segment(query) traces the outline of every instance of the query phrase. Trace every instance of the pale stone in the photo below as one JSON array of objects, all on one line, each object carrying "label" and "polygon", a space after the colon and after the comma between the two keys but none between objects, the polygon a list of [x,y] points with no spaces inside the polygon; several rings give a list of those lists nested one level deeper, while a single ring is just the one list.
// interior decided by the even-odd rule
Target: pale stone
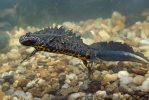
[{"label": "pale stone", "polygon": [[136,37],[136,32],[132,31],[131,31],[127,33],[127,37],[128,39],[132,39],[132,38]]},{"label": "pale stone", "polygon": [[133,78],[131,77],[124,77],[120,79],[120,81],[121,83],[126,85],[131,82],[132,82]]},{"label": "pale stone", "polygon": [[101,90],[97,91],[95,95],[102,97],[102,98],[106,97],[107,93],[106,95],[106,91],[102,91]]},{"label": "pale stone", "polygon": [[80,64],[81,60],[77,58],[73,57],[69,62],[69,64],[73,65],[77,65]]},{"label": "pale stone", "polygon": [[69,29],[74,29],[72,30],[77,31],[78,27],[74,22],[65,22],[61,25]]},{"label": "pale stone", "polygon": [[104,80],[107,82],[112,82],[116,81],[118,76],[116,75],[118,74],[107,74],[104,76]]},{"label": "pale stone", "polygon": [[18,32],[17,30],[15,36],[17,38],[19,38],[26,33],[24,29],[23,28],[19,28]]},{"label": "pale stone", "polygon": [[77,78],[76,74],[72,74],[74,73],[70,74],[68,75],[70,76],[68,76],[70,80],[78,80],[78,76]]},{"label": "pale stone", "polygon": [[128,77],[129,75],[130,74],[126,71],[119,71],[118,74],[118,78]]},{"label": "pale stone", "polygon": [[139,46],[139,49],[142,50],[149,50],[149,46],[145,45],[141,46]]},{"label": "pale stone", "polygon": [[25,98],[24,99],[28,96],[23,92],[25,91],[19,90],[17,90],[13,93],[16,95],[21,98]]},{"label": "pale stone", "polygon": [[149,41],[144,39],[142,40],[140,40],[140,44],[145,45],[149,45]]},{"label": "pale stone", "polygon": [[141,90],[145,92],[149,92],[149,78],[148,78],[142,83]]},{"label": "pale stone", "polygon": [[112,17],[111,18],[113,22],[118,21],[116,20],[121,20],[123,23],[125,21],[125,17],[120,14],[119,12],[115,11],[112,13]]},{"label": "pale stone", "polygon": [[101,18],[97,18],[92,24],[93,27],[98,29],[102,29],[102,24],[101,26],[103,19]]},{"label": "pale stone", "polygon": [[81,92],[77,92],[79,93],[74,93],[69,96],[68,100],[75,100],[80,97],[84,97],[85,95],[85,93]]},{"label": "pale stone", "polygon": [[32,47],[29,48],[25,50],[29,53],[30,53],[34,51],[35,49]]},{"label": "pale stone", "polygon": [[134,37],[133,39],[132,37],[132,42],[136,45],[138,45],[140,41],[140,38],[136,37]]},{"label": "pale stone", "polygon": [[89,45],[93,43],[95,42],[91,39],[89,38],[82,38],[84,43]]},{"label": "pale stone", "polygon": [[106,41],[106,40],[110,39],[110,36],[106,31],[102,30],[100,32],[99,30],[99,34],[98,32],[99,36],[103,39],[102,40]]},{"label": "pale stone", "polygon": [[112,100],[119,100],[119,96],[118,93],[114,93],[113,96]]},{"label": "pale stone", "polygon": [[61,88],[66,89],[70,86],[68,84],[64,84],[64,86],[63,84]]},{"label": "pale stone", "polygon": [[100,80],[101,78],[101,72],[97,70],[95,70],[92,76],[92,79],[96,80]]},{"label": "pale stone", "polygon": [[7,65],[2,65],[0,68],[0,73],[6,72],[7,71],[11,69],[11,66]]},{"label": "pale stone", "polygon": [[142,83],[145,79],[145,77],[140,75],[138,75],[134,77],[133,82],[136,84],[141,85]]},{"label": "pale stone", "polygon": [[11,51],[7,53],[7,57],[12,60],[16,60],[20,59],[21,55],[19,52],[13,51]]},{"label": "pale stone", "polygon": [[139,21],[138,21],[134,24],[140,26],[142,23]]},{"label": "pale stone", "polygon": [[142,39],[147,39],[146,33],[142,30],[140,36]]}]

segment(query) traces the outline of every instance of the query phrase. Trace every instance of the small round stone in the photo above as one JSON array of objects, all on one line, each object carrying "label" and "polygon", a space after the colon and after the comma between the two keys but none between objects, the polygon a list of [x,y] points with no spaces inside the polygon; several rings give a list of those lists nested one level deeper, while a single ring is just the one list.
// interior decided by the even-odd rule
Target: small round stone
[{"label": "small round stone", "polygon": [[128,77],[129,75],[130,74],[126,71],[119,71],[118,74],[118,78]]},{"label": "small round stone", "polygon": [[112,82],[116,81],[118,76],[116,75],[118,74],[107,74],[104,76],[104,80],[107,82]]},{"label": "small round stone", "polygon": [[145,79],[145,77],[140,75],[138,75],[134,77],[133,82],[136,84],[141,85],[142,83]]}]

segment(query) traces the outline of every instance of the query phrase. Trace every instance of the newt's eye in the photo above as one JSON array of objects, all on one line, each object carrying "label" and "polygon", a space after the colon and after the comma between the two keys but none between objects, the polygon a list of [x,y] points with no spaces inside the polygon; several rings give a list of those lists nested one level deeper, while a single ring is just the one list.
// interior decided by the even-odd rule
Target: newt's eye
[{"label": "newt's eye", "polygon": [[26,37],[29,37],[30,35],[30,33],[26,33]]}]

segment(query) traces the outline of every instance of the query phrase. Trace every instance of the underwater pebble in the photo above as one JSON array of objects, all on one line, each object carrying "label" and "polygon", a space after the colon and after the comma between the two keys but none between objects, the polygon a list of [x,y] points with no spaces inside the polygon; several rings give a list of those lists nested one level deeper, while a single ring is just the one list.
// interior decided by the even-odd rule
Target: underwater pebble
[{"label": "underwater pebble", "polygon": [[132,82],[133,78],[131,77],[123,77],[120,79],[120,83],[127,85],[128,83]]},{"label": "underwater pebble", "polygon": [[17,73],[24,73],[26,71],[26,67],[20,66],[18,66],[16,72]]},{"label": "underwater pebble", "polygon": [[57,72],[53,72],[50,74],[50,78],[57,78],[58,74]]},{"label": "underwater pebble", "polygon": [[28,96],[23,92],[25,91],[19,90],[17,90],[13,93],[16,95],[21,98],[25,98],[24,99]]},{"label": "underwater pebble", "polygon": [[148,51],[149,50],[149,46],[145,45],[141,46],[139,46],[139,49],[142,50],[147,50]]},{"label": "underwater pebble", "polygon": [[30,53],[35,49],[32,47],[29,48],[28,49],[27,47],[26,52]]},{"label": "underwater pebble", "polygon": [[15,37],[18,38],[19,38],[26,33],[24,29],[20,27],[19,30],[16,30]]},{"label": "underwater pebble", "polygon": [[136,92],[141,91],[141,87],[139,86],[135,86],[137,87],[133,87],[132,90]]},{"label": "underwater pebble", "polygon": [[34,85],[30,82],[28,82],[26,86],[28,88],[32,88],[33,86]]},{"label": "underwater pebble", "polygon": [[113,22],[118,21],[116,20],[120,20],[124,21],[124,18],[119,12],[115,11],[112,13],[112,17],[111,18]]},{"label": "underwater pebble", "polygon": [[126,37],[128,32],[131,30],[129,29],[123,29],[121,33],[122,35]]},{"label": "underwater pebble", "polygon": [[77,25],[73,22],[66,22],[62,23],[62,25],[63,26],[69,29],[77,30]]},{"label": "underwater pebble", "polygon": [[11,72],[6,72],[2,73],[2,78],[6,79],[4,78],[8,77],[13,78],[14,77],[14,73],[16,72],[13,71],[9,71]]},{"label": "underwater pebble", "polygon": [[112,82],[116,81],[118,76],[116,75],[118,74],[107,74],[104,76],[104,80],[107,82]]},{"label": "underwater pebble", "polygon": [[134,31],[129,31],[127,34],[127,38],[131,40],[132,38],[136,37],[136,32]]},{"label": "underwater pebble", "polygon": [[29,91],[33,96],[38,97],[42,97],[42,92],[41,92],[37,89],[35,88],[30,89]]},{"label": "underwater pebble", "polygon": [[17,60],[21,58],[21,54],[19,52],[13,51],[11,51],[7,53],[7,57],[11,60]]},{"label": "underwater pebble", "polygon": [[36,97],[34,97],[33,100],[42,100],[40,98]]},{"label": "underwater pebble", "polygon": [[66,77],[65,83],[70,84],[70,79],[67,79]]},{"label": "underwater pebble", "polygon": [[106,95],[106,91],[102,91],[100,90],[95,93],[95,94],[97,97],[101,96],[99,97],[105,98],[107,94]]},{"label": "underwater pebble", "polygon": [[41,77],[43,77],[44,78],[48,76],[48,71],[45,69],[41,69],[39,70]]},{"label": "underwater pebble", "polygon": [[96,69],[92,75],[92,79],[95,80],[100,80],[101,78],[101,72],[97,70]]},{"label": "underwater pebble", "polygon": [[142,30],[140,36],[142,39],[147,39],[146,33]]},{"label": "underwater pebble", "polygon": [[66,77],[65,73],[60,73],[58,76],[59,82],[60,84],[64,84],[64,83],[66,79]]},{"label": "underwater pebble", "polygon": [[58,55],[58,54],[46,52],[44,52],[43,55],[47,57],[57,57]]},{"label": "underwater pebble", "polygon": [[78,98],[79,96],[80,98],[80,94],[78,93],[74,93],[69,96],[69,100],[74,100]]},{"label": "underwater pebble", "polygon": [[115,93],[114,92],[112,100],[119,100],[119,94]]},{"label": "underwater pebble", "polygon": [[68,84],[64,84],[64,86],[63,84],[61,88],[66,89],[70,86]]},{"label": "underwater pebble", "polygon": [[8,95],[12,95],[14,92],[14,88],[10,88],[9,90],[5,91],[5,94]]},{"label": "underwater pebble", "polygon": [[136,84],[141,85],[142,83],[145,79],[145,77],[140,75],[138,75],[133,78],[133,82]]},{"label": "underwater pebble", "polygon": [[80,88],[79,90],[87,90],[89,87],[90,86],[86,83],[81,83],[83,84],[79,84]]},{"label": "underwater pebble", "polygon": [[129,75],[130,74],[126,71],[119,71],[118,74],[118,78],[128,77]]},{"label": "underwater pebble", "polygon": [[13,100],[18,100],[18,98],[17,97],[13,97]]},{"label": "underwater pebble", "polygon": [[102,18],[98,18],[95,20],[94,21],[92,24],[93,27],[98,29],[102,29],[102,24],[101,26],[103,19]]},{"label": "underwater pebble", "polygon": [[77,65],[80,64],[81,60],[80,62],[80,59],[73,57],[69,62],[69,64],[73,65]]},{"label": "underwater pebble", "polygon": [[137,46],[140,42],[140,38],[136,37],[135,37],[133,38],[132,39],[133,45]]},{"label": "underwater pebble", "polygon": [[26,87],[26,86],[29,81],[28,79],[18,79],[17,87],[18,86],[19,87],[23,87],[21,88],[25,87]]},{"label": "underwater pebble", "polygon": [[149,45],[149,41],[144,39],[142,40],[140,40],[140,44],[145,45]]},{"label": "underwater pebble", "polygon": [[10,83],[6,82],[2,85],[2,91],[8,91],[10,88]]},{"label": "underwater pebble", "polygon": [[139,67],[140,68],[132,68],[132,72],[133,72],[139,75],[145,75],[147,72],[147,70]]},{"label": "underwater pebble", "polygon": [[119,89],[119,91],[126,93],[133,93],[133,90],[126,85],[124,84],[120,84]]},{"label": "underwater pebble", "polygon": [[0,73],[6,72],[7,71],[11,69],[11,66],[9,65],[4,65],[0,66]]},{"label": "underwater pebble", "polygon": [[138,20],[135,24],[135,25],[140,26],[142,23],[139,21]]},{"label": "underwater pebble", "polygon": [[75,100],[80,97],[84,97],[86,94],[82,92],[77,92],[79,93],[74,93],[69,96],[68,99],[69,100]]},{"label": "underwater pebble", "polygon": [[75,67],[73,70],[74,73],[76,74],[80,74],[82,72],[77,68]]},{"label": "underwater pebble", "polygon": [[142,83],[141,90],[145,92],[149,92],[149,78],[148,78]]},{"label": "underwater pebble", "polygon": [[27,98],[28,99],[32,99],[33,97],[31,93],[30,92],[26,92]]},{"label": "underwater pebble", "polygon": [[95,42],[91,39],[89,38],[82,38],[84,43],[88,44],[89,45]]},{"label": "underwater pebble", "polygon": [[109,40],[110,38],[110,36],[106,31],[102,30],[100,31],[98,32],[100,33],[98,33],[102,40],[105,41]]},{"label": "underwater pebble", "polygon": [[68,74],[70,75],[68,76],[70,80],[78,80],[78,76],[77,78],[76,74],[70,73],[72,74]]},{"label": "underwater pebble", "polygon": [[93,96],[90,92],[89,95],[88,93],[84,99],[85,100],[93,100]]},{"label": "underwater pebble", "polygon": [[112,94],[119,91],[118,88],[119,87],[115,84],[109,84],[105,86],[105,90],[107,94]]}]

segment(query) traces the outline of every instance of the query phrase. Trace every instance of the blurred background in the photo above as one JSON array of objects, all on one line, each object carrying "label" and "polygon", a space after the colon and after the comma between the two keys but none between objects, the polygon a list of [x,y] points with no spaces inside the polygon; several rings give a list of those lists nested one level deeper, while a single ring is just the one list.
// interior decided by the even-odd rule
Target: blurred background
[{"label": "blurred background", "polygon": [[139,20],[140,21],[147,19],[146,18],[149,14],[149,8],[148,3],[149,5],[149,0],[84,0],[36,0],[32,0],[28,1],[24,0],[0,0],[0,30],[8,30],[12,28],[14,26],[24,27],[24,28],[28,26],[43,27],[51,25],[53,23],[58,23],[60,24],[66,21],[75,21],[73,22],[83,21],[89,19],[95,19],[100,17],[104,18],[108,18],[114,12],[112,11],[117,11],[126,16],[127,18],[124,25],[128,26],[132,25],[135,22]]}]

